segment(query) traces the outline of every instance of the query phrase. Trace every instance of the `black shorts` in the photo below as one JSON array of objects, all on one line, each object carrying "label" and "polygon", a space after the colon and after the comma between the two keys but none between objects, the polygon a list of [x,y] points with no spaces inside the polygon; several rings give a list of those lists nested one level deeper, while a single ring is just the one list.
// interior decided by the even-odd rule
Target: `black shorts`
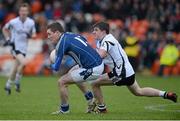
[{"label": "black shorts", "polygon": [[25,57],[27,55],[18,50],[12,50],[13,55],[17,55],[20,54],[24,56]]},{"label": "black shorts", "polygon": [[132,75],[128,77],[124,78],[123,78],[113,83],[118,86],[124,86],[122,85],[128,86],[132,86],[130,85],[134,84],[135,80],[135,74]]}]

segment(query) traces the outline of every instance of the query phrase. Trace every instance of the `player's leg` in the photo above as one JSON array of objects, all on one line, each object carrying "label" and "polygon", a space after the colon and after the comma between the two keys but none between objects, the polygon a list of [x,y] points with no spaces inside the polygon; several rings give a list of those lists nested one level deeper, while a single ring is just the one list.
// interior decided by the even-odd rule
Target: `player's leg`
[{"label": "player's leg", "polygon": [[[100,76],[101,76],[102,73],[104,69],[104,65],[102,62],[102,64],[96,67],[89,69],[84,69],[82,68],[81,70],[81,68],[75,71],[74,71],[71,73],[74,79],[75,80],[76,80],[77,85],[78,83],[78,79],[81,83],[81,81],[89,81],[87,82],[91,83],[95,80]],[[89,90],[87,93],[87,90],[84,94],[88,103],[87,112],[88,113],[92,112],[95,108],[96,107],[95,100],[93,97],[93,95]]]},{"label": "player's leg", "polygon": [[102,92],[100,87],[103,86],[113,85],[112,81],[108,79],[110,78],[106,75],[108,74],[104,74],[97,79],[97,80],[92,82],[91,84],[93,92],[94,95],[97,100],[98,104],[104,104]]},{"label": "player's leg", "polygon": [[[90,104],[93,100],[93,95],[91,91],[87,88],[86,82],[79,82],[81,83],[76,83],[76,84],[80,90],[81,90],[84,95],[86,100],[87,100],[88,104]],[[73,73],[73,71],[79,69],[79,67],[80,66],[76,65],[74,66],[70,69],[68,73]]]},{"label": "player's leg", "polygon": [[[84,87],[83,83],[80,82],[85,82],[85,81],[94,79],[101,75],[103,71],[104,67],[104,65],[102,64],[92,69],[76,68],[74,66],[74,70],[73,68],[66,74],[59,79],[58,83],[60,92],[61,102],[61,107],[58,113],[64,113],[69,112],[68,96],[68,92],[67,87],[70,83],[71,84],[75,83],[80,85],[81,91],[87,92],[86,91],[86,87]],[[88,94],[84,96],[88,99],[89,98],[93,98],[93,95],[92,94],[88,92]],[[57,115],[57,112],[56,113]]]},{"label": "player's leg", "polygon": [[22,77],[23,69],[27,62],[26,57],[25,59],[25,55],[24,55],[20,53],[16,55],[16,59],[18,60],[19,64],[18,68],[17,69],[15,80],[16,91],[19,92],[20,92],[20,81]]},{"label": "player's leg", "polygon": [[16,76],[16,74],[19,64],[19,62],[15,59],[14,61],[14,65],[11,72],[9,77],[6,83],[5,87],[5,91],[6,91],[8,95],[11,94],[11,85],[14,81]]},{"label": "player's leg", "polygon": [[161,91],[161,90],[149,87],[145,87],[141,88],[137,82],[136,79],[132,85],[127,86],[128,88],[134,95],[139,96],[155,97],[162,97],[166,99],[169,99],[175,102],[177,102],[177,96],[176,94],[171,92]]},{"label": "player's leg", "polygon": [[92,109],[94,109],[96,105],[95,104],[95,99],[93,94],[87,87],[87,83],[86,82],[82,82],[80,83],[76,83],[76,84],[80,90],[81,90],[84,95],[85,98],[87,102],[87,106],[86,113],[90,113]]},{"label": "player's leg", "polygon": [[[76,84],[81,91],[85,94],[86,93],[88,89],[87,88],[85,82],[79,82],[81,83],[76,83]],[[71,72],[73,72],[75,70],[79,69],[79,67],[80,66],[76,65],[70,69],[68,73],[71,74]]]},{"label": "player's leg", "polygon": [[84,75],[82,75],[80,74],[86,70],[87,69],[79,68],[78,64],[77,66],[75,66],[68,72],[71,74],[74,79],[76,83],[76,84],[80,90],[81,90],[84,95],[85,98],[87,102],[87,108],[86,112],[89,113],[89,109],[90,111],[93,107],[94,109],[94,102],[95,104],[94,100],[95,100],[92,92],[88,89],[84,79]]},{"label": "player's leg", "polygon": [[[81,91],[85,93],[88,92],[85,84],[80,82],[84,81],[83,80],[83,79],[80,75],[79,73],[82,71],[83,71],[83,69],[77,68],[73,67],[75,68],[73,68],[66,74],[61,77],[58,81],[59,90],[60,94],[61,102],[60,110],[52,113],[52,114],[56,114],[67,113],[69,112],[68,94],[68,85],[76,83],[77,84],[78,82],[78,86],[81,90]],[[84,97],[89,96],[89,92],[88,95],[84,95],[86,96]]]},{"label": "player's leg", "polygon": [[163,96],[165,93],[165,91],[160,91],[160,90],[149,87],[145,87],[141,88],[137,82],[136,80],[131,86],[128,86],[128,89],[136,96],[141,96],[156,97]]},{"label": "player's leg", "polygon": [[75,83],[72,78],[70,74],[71,73],[68,73],[64,75],[58,80],[58,84],[60,97],[61,102],[60,107],[58,111],[51,113],[54,114],[64,114],[69,113],[69,109],[68,96],[68,85],[71,84]]},{"label": "player's leg", "polygon": [[94,96],[95,96],[97,103],[97,111],[100,113],[105,113],[107,112],[106,107],[103,96],[101,88],[101,86],[108,86],[113,85],[113,83],[109,78],[108,74],[107,73],[102,75],[97,79],[98,80],[92,82],[91,84]]}]

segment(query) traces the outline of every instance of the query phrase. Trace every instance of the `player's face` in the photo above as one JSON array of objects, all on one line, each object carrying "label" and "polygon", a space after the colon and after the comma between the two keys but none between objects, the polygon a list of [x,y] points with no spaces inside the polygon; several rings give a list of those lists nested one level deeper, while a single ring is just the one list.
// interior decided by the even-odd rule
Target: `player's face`
[{"label": "player's face", "polygon": [[96,27],[94,28],[92,33],[94,34],[95,39],[99,40],[103,39],[104,35],[105,37],[104,33],[105,35],[104,31],[102,31],[98,28]]},{"label": "player's face", "polygon": [[29,12],[29,11],[28,7],[20,7],[19,12],[19,16],[23,19],[24,19],[28,16]]},{"label": "player's face", "polygon": [[48,39],[54,43],[56,44],[59,39],[60,33],[57,31],[53,32],[53,31],[50,30],[52,29],[48,29],[47,31]]}]

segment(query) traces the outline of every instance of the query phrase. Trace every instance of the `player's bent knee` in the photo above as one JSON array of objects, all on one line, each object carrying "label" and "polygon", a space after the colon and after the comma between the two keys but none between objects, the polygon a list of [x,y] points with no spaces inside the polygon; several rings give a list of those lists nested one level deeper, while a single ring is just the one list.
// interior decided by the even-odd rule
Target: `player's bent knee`
[{"label": "player's bent knee", "polygon": [[59,87],[60,86],[68,86],[66,85],[71,84],[68,78],[65,78],[64,76],[62,77],[58,80]]},{"label": "player's bent knee", "polygon": [[135,89],[137,90],[133,90],[132,93],[136,96],[143,96],[141,89]]},{"label": "player's bent knee", "polygon": [[60,78],[58,81],[58,85],[60,86],[64,86],[65,84],[65,83],[64,79]]},{"label": "player's bent knee", "polygon": [[20,63],[20,65],[19,66],[23,69],[24,68],[26,64],[24,63]]},{"label": "player's bent knee", "polygon": [[25,58],[20,61],[21,65],[25,66],[28,62]]},{"label": "player's bent knee", "polygon": [[95,83],[91,83],[92,88],[98,87],[97,86],[97,84]]},{"label": "player's bent knee", "polygon": [[134,92],[133,94],[136,96],[141,96],[143,95],[139,92]]},{"label": "player's bent knee", "polygon": [[97,82],[99,81],[95,81],[91,83],[92,88],[95,87],[99,87],[101,85]]}]

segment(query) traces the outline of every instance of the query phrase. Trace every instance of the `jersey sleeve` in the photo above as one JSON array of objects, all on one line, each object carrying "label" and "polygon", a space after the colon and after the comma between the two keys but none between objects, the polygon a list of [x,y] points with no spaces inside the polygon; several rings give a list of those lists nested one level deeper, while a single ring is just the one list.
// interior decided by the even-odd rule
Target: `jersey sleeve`
[{"label": "jersey sleeve", "polygon": [[32,35],[35,34],[36,34],[36,30],[34,20],[33,22],[32,29],[31,33],[32,31]]},{"label": "jersey sleeve", "polygon": [[112,48],[110,47],[114,46],[114,43],[113,43],[109,41],[101,41],[103,42],[99,45],[99,49],[103,49],[107,51],[107,52]]},{"label": "jersey sleeve", "polygon": [[10,29],[12,26],[12,21],[9,21],[9,22],[5,24],[4,28],[6,29]]},{"label": "jersey sleeve", "polygon": [[66,44],[66,39],[65,41],[66,37],[63,37],[63,38],[59,40],[59,42],[56,47],[56,56],[54,64],[51,65],[53,66],[51,66],[53,70],[57,71],[61,68],[60,67],[63,57],[67,50],[68,46],[68,44]]}]

